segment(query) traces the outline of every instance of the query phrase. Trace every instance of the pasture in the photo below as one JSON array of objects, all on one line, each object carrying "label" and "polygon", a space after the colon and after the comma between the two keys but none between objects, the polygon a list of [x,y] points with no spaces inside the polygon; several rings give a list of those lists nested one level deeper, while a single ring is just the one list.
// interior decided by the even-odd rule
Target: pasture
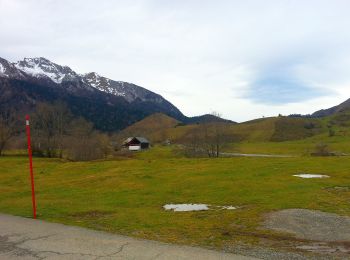
[{"label": "pasture", "polygon": [[[38,218],[46,220],[149,239],[216,248],[226,248],[237,243],[258,244],[278,247],[281,238],[289,240],[289,236],[266,230],[261,227],[265,214],[277,210],[295,208],[313,209],[350,216],[350,157],[312,157],[303,155],[306,145],[295,141],[290,147],[283,143],[266,143],[265,148],[271,148],[268,152],[291,153],[298,156],[290,158],[186,158],[174,153],[171,147],[156,147],[148,151],[136,154],[134,157],[90,162],[72,162],[56,159],[34,158]],[[0,212],[22,216],[31,217],[31,198],[27,158],[22,155],[8,155],[0,158]],[[240,207],[235,210],[212,209],[207,211],[187,212],[164,211],[163,204],[200,203],[216,206],[230,205]],[[259,152],[263,144],[251,144],[247,143],[235,148],[241,152]],[[303,179],[292,176],[300,173],[327,174],[331,178],[319,179]],[[340,148],[343,142],[339,142]]]}]

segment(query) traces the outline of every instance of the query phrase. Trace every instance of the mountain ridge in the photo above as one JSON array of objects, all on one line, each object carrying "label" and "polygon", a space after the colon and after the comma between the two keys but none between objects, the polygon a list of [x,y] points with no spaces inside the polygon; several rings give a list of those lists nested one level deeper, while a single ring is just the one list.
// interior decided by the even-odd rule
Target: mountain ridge
[{"label": "mountain ridge", "polygon": [[[207,120],[207,115],[192,118],[186,116],[174,105],[160,95],[144,88],[131,83],[121,81],[117,81],[101,76],[95,72],[80,74],[74,71],[70,67],[59,65],[43,57],[37,58],[26,58],[17,62],[10,62],[0,57],[0,88],[1,92],[0,101],[0,107],[10,106],[18,106],[28,111],[34,108],[36,102],[52,102],[55,100],[60,100],[68,104],[73,113],[93,122],[97,129],[108,131],[113,131],[120,130],[154,113],[163,113],[184,123],[190,123]],[[218,121],[223,119],[217,118]]]},{"label": "mountain ridge", "polygon": [[[20,107],[27,111],[32,110],[37,102],[53,102],[53,100],[60,100],[66,103],[75,115],[82,116],[88,120],[93,122],[97,129],[108,131],[113,131],[122,129],[135,122],[153,113],[161,112],[166,114],[179,120],[186,120],[186,118],[177,107],[158,94],[136,85],[126,82],[116,81],[100,76],[96,73],[78,74],[67,66],[62,66],[52,62],[47,59],[41,57],[39,58],[26,58],[21,61],[12,63],[0,57],[1,101],[0,106],[4,107],[6,103],[8,107]],[[17,103],[19,99],[21,102]]]},{"label": "mountain ridge", "polygon": [[347,100],[338,105],[332,107],[327,109],[322,109],[313,113],[311,116],[314,117],[323,117],[332,115],[338,113],[344,112],[348,110],[350,110],[350,99],[347,99]]},{"label": "mountain ridge", "polygon": [[[57,84],[61,84],[65,82],[79,82],[82,84],[116,96],[122,96],[129,102],[139,99],[142,101],[151,101],[159,103],[165,102],[165,99],[160,95],[134,84],[122,81],[116,81],[99,75],[98,73],[94,72],[85,73],[81,74],[74,71],[69,67],[59,65],[43,57],[37,58],[24,58],[23,60],[12,63],[9,62],[4,59],[0,58],[0,67],[5,60],[8,66],[11,67],[12,73],[8,75],[5,70],[0,71],[4,75],[11,77],[17,77],[17,79],[22,79],[27,75],[39,79],[48,79]],[[14,68],[20,71],[18,72],[13,72]]]}]

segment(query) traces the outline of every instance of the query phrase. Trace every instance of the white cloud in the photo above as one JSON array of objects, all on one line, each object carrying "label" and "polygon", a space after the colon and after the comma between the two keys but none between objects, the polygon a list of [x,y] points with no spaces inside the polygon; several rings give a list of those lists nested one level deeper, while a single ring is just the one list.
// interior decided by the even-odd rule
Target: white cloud
[{"label": "white cloud", "polygon": [[[350,32],[347,27],[350,23],[350,17],[348,13],[350,2],[346,0],[327,0],[293,1],[284,0],[208,1],[190,0],[168,1],[146,0],[124,1],[88,1],[0,0],[0,36],[0,56],[13,61],[26,57],[43,56],[61,64],[68,65],[78,72],[96,71],[112,79],[132,82],[150,89],[166,97],[188,115],[196,115],[206,113],[213,110],[221,112],[225,117],[239,121],[264,116],[294,113],[310,113],[318,109],[334,105],[350,97],[349,85],[350,77],[348,70],[350,63]],[[300,101],[296,93],[292,103],[269,105],[267,100],[253,101],[252,95],[261,96],[255,83],[271,75],[302,82],[304,88],[315,88],[315,96],[310,92],[308,98],[300,92]],[[324,97],[316,95],[318,88],[334,93],[330,96]],[[284,71],[282,76],[278,71]]]}]

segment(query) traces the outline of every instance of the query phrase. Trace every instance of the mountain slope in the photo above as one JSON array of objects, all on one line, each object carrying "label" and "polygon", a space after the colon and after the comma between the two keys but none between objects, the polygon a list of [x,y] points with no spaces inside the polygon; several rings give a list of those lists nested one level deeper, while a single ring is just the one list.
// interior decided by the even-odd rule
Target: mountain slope
[{"label": "mountain slope", "polygon": [[37,78],[47,78],[58,84],[59,84],[65,81],[74,81],[78,80],[79,76],[73,70],[66,66],[61,66],[50,61],[44,58],[40,57],[41,58],[26,58],[13,64],[17,69],[27,74]]},{"label": "mountain slope", "polygon": [[349,99],[344,102],[336,106],[332,107],[328,109],[324,109],[317,111],[311,115],[314,117],[323,117],[333,115],[341,112],[350,111],[350,99]]},{"label": "mountain slope", "polygon": [[[317,135],[321,133],[326,133],[327,131],[325,124],[323,124],[321,119],[280,117],[273,117],[269,118],[263,118],[241,123],[237,123],[221,122],[220,124],[224,126],[225,131],[225,135],[235,142],[239,142],[243,141],[248,143],[253,142],[278,142],[300,140]],[[188,125],[179,125],[175,127],[168,128],[166,132],[166,137],[177,143],[177,142],[181,143],[184,138],[195,131],[201,132],[201,126],[198,124],[192,124]]]},{"label": "mountain slope", "polygon": [[166,140],[166,134],[167,130],[173,128],[181,122],[173,118],[161,113],[155,113],[141,120],[121,131],[118,135],[119,141],[131,136],[144,136],[148,138],[152,142],[160,142]]},{"label": "mountain slope", "polygon": [[52,102],[56,100],[60,100],[66,102],[75,115],[82,116],[88,120],[93,122],[97,129],[108,131],[113,131],[122,129],[133,123],[142,119],[151,114],[159,112],[183,121],[187,118],[172,104],[161,96],[146,89],[130,83],[113,80],[100,76],[96,73],[78,74],[68,67],[56,64],[44,58],[26,58],[22,61],[11,63],[4,59],[0,58],[0,107],[15,107],[23,109],[27,111],[31,110],[37,102]]},{"label": "mountain slope", "polygon": [[204,115],[192,117],[187,118],[185,121],[185,123],[190,124],[207,123],[214,122],[231,123],[237,123],[235,122],[230,120],[224,119],[215,115],[209,114],[204,114]]},{"label": "mountain slope", "polygon": [[22,79],[26,79],[26,74],[22,72],[23,71],[17,69],[15,65],[0,57],[0,77],[11,78]]},{"label": "mountain slope", "polygon": [[161,96],[137,85],[121,81],[115,81],[99,75],[95,72],[92,72],[84,74],[78,74],[66,66],[61,66],[50,61],[44,58],[25,58],[25,59],[14,64],[21,71],[38,78],[47,78],[58,84],[66,82],[74,82],[79,83],[87,88],[91,87],[103,92],[117,96],[121,96],[126,99],[130,103],[138,103],[142,102],[155,104],[158,109],[164,109],[161,112],[169,113],[173,116],[180,118],[184,115],[173,105]]}]

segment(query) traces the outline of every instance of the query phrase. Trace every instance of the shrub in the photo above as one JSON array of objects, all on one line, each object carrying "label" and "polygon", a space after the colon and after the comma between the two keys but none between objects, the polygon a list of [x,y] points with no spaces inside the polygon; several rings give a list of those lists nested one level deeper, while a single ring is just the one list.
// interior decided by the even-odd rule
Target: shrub
[{"label": "shrub", "polygon": [[314,152],[310,154],[313,156],[330,156],[334,155],[334,154],[330,152],[328,144],[323,143],[319,143],[315,145]]},{"label": "shrub", "polygon": [[330,138],[331,137],[335,136],[335,130],[333,128],[329,128],[328,130],[328,134]]}]

